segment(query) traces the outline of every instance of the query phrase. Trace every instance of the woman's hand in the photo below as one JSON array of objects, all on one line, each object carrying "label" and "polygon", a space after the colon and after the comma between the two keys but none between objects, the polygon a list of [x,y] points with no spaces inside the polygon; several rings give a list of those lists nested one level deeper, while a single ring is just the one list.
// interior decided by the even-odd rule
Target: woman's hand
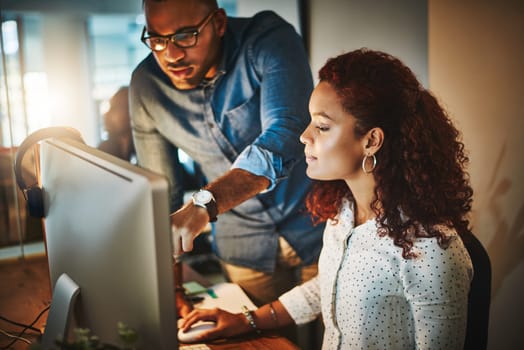
[{"label": "woman's hand", "polygon": [[198,321],[212,321],[216,323],[216,327],[204,332],[198,337],[197,341],[213,340],[214,339],[232,337],[250,332],[252,329],[244,315],[240,313],[238,314],[233,314],[221,309],[216,308],[214,309],[195,309],[182,319],[179,322],[179,327],[185,331],[189,329],[191,325]]}]

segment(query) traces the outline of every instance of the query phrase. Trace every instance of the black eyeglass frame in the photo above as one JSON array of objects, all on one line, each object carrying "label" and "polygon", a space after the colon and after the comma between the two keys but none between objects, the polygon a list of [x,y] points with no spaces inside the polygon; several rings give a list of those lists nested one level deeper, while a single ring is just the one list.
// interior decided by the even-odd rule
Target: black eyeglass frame
[{"label": "black eyeglass frame", "polygon": [[[201,32],[214,16],[216,14],[221,10],[217,9],[207,15],[199,24],[194,27],[189,27],[181,28],[174,33],[165,35],[158,35],[146,36],[146,27],[144,26],[141,36],[141,40],[147,47],[153,51],[158,52],[164,51],[167,47],[169,42],[182,49],[189,48],[196,46],[198,42],[198,37]],[[153,49],[149,44],[148,46],[147,40],[152,38],[157,39],[164,39],[164,48],[157,50]],[[187,36],[188,34],[192,35],[194,42],[188,45],[181,45],[178,41],[176,37],[182,35]]]}]

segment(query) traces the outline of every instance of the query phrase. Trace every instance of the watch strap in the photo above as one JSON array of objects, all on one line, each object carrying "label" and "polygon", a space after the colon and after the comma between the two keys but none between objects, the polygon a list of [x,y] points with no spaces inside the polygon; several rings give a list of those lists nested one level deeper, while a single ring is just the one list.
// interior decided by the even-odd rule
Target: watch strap
[{"label": "watch strap", "polygon": [[213,222],[217,221],[217,219],[218,211],[216,201],[212,193],[207,190],[199,190],[201,191],[205,191],[211,193],[211,197],[210,201],[206,203],[202,203],[196,200],[193,194],[193,204],[197,206],[201,207],[207,210],[209,218],[209,222]]},{"label": "watch strap", "polygon": [[217,205],[215,199],[213,198],[212,200],[205,205],[209,216],[209,222],[213,222],[217,221],[217,217],[218,213]]}]

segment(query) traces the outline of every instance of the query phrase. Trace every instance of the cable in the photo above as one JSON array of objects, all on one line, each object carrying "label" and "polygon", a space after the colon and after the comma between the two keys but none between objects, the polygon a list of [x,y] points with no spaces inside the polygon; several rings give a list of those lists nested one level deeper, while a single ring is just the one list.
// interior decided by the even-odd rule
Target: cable
[{"label": "cable", "polygon": [[23,341],[28,344],[31,344],[31,340],[30,342],[28,339],[11,334],[6,331],[2,329],[0,329],[0,333],[1,333],[6,336],[10,338],[13,338],[17,340]]},{"label": "cable", "polygon": [[2,320],[9,323],[20,327],[29,329],[36,332],[40,333],[40,330],[37,328],[27,325],[14,321],[11,320],[0,315],[0,320]]},{"label": "cable", "polygon": [[6,350],[10,348],[13,344],[22,339],[25,339],[21,337],[25,332],[28,329],[34,325],[40,318],[45,312],[49,310],[50,306],[48,306],[43,309],[29,326],[24,327],[24,328],[17,336],[13,336],[16,337],[6,346],[0,348],[2,350]]}]

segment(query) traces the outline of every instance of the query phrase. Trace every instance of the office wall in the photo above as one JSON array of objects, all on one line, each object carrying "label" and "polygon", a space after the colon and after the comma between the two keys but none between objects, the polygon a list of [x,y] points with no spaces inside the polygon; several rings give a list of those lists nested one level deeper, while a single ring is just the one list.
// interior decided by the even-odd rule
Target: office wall
[{"label": "office wall", "polygon": [[275,11],[280,15],[293,24],[298,33],[300,30],[300,26],[298,6],[298,0],[266,0],[262,1],[258,0],[241,0],[237,2],[236,11],[237,11],[236,16],[241,17],[248,17],[260,11],[269,9]]},{"label": "office wall", "polygon": [[41,13],[81,14],[106,13],[137,13],[141,11],[142,0],[44,0],[0,0],[0,9],[8,11],[13,11]]},{"label": "office wall", "polygon": [[359,0],[310,0],[310,51],[312,70],[316,79],[317,73],[327,59],[345,52],[363,47],[385,51],[395,55],[403,60],[417,75],[420,81],[426,86],[428,81],[427,72],[427,2],[418,0],[375,0],[371,1]]},{"label": "office wall", "polygon": [[430,87],[445,103],[458,123],[464,135],[464,140],[470,152],[471,165],[470,170],[474,192],[473,225],[474,231],[486,247],[491,258],[493,271],[492,300],[489,339],[489,349],[524,349],[522,318],[524,314],[524,231],[524,155],[524,2],[519,0],[483,1],[429,0],[429,69]]}]

